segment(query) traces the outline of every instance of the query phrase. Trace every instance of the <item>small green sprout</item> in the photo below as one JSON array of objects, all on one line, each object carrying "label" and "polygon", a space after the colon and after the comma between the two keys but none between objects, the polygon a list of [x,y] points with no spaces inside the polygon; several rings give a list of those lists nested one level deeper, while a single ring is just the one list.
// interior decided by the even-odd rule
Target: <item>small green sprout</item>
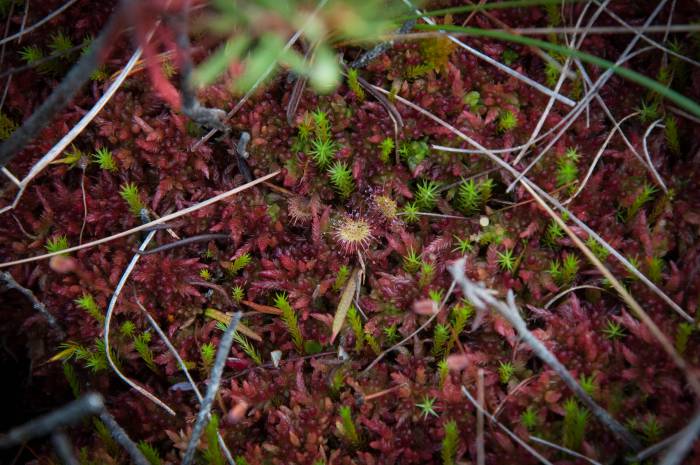
[{"label": "small green sprout", "polygon": [[407,223],[413,223],[418,222],[420,210],[416,204],[416,202],[407,202],[404,206],[402,213]]},{"label": "small green sprout", "polygon": [[668,146],[673,153],[680,156],[681,151],[679,134],[678,133],[678,128],[677,121],[675,117],[670,115],[665,118],[664,122],[665,126],[665,136]]},{"label": "small green sprout", "polygon": [[650,444],[654,444],[658,442],[663,434],[663,427],[658,421],[655,415],[649,414],[641,425],[641,432],[643,436],[645,443]]},{"label": "small green sprout", "polygon": [[97,150],[95,154],[93,154],[93,158],[100,168],[107,171],[112,172],[117,172],[117,166],[111,151],[104,147]]},{"label": "small green sprout", "polygon": [[73,395],[76,398],[80,397],[81,390],[80,389],[80,384],[77,375],[73,366],[68,362],[62,363],[64,376],[70,387]]},{"label": "small green sprout", "polygon": [[365,330],[365,341],[376,355],[379,355],[381,352],[381,348],[378,342],[374,336],[374,335],[369,332]]},{"label": "small green sprout", "polygon": [[481,205],[481,196],[476,183],[473,179],[466,181],[462,181],[457,192],[457,202],[461,210],[468,214],[472,214],[478,211]]},{"label": "small green sprout", "polygon": [[[69,248],[69,244],[66,235],[55,235],[47,240],[45,245],[45,249],[50,253],[54,253]],[[66,255],[65,253],[61,255]]]},{"label": "small green sprout", "polygon": [[347,76],[348,82],[348,86],[352,91],[360,102],[364,101],[365,97],[365,93],[359,82],[358,77],[358,73],[357,69],[351,68],[348,71]]},{"label": "small green sprout", "polygon": [[157,372],[157,369],[154,360],[153,354],[149,346],[151,338],[151,334],[148,332],[144,332],[134,338],[134,347],[146,364],[152,371]]},{"label": "small green sprout", "polygon": [[243,300],[245,296],[245,292],[242,286],[239,285],[235,285],[232,289],[231,295],[234,302],[238,303],[242,301]]},{"label": "small green sprout", "polygon": [[613,320],[609,320],[606,322],[606,326],[603,332],[607,338],[612,340],[622,338],[625,334],[624,329],[621,324]]},{"label": "small green sprout", "polygon": [[138,217],[140,216],[142,210],[146,208],[140,197],[139,191],[136,185],[132,183],[127,183],[121,187],[120,191],[120,195],[124,201],[128,204],[130,212],[134,215]]},{"label": "small green sprout", "polygon": [[480,105],[480,93],[477,91],[469,91],[463,98],[463,102],[470,107],[470,111],[475,112],[477,111]]},{"label": "small green sprout", "polygon": [[259,366],[263,364],[261,355],[248,339],[243,335],[236,331],[233,336],[234,341],[238,344],[247,355]]},{"label": "small green sprout", "polygon": [[504,63],[509,66],[519,58],[519,57],[518,53],[511,49],[506,49],[502,54],[502,58]]},{"label": "small green sprout", "polygon": [[[633,268],[637,269],[638,270],[640,269],[640,265],[639,260],[636,256],[626,256],[627,260]],[[632,273],[628,268],[627,270],[627,279],[631,281],[637,280],[637,276]]]},{"label": "small green sprout", "polygon": [[252,259],[249,253],[247,252],[235,258],[226,268],[226,269],[231,276],[235,275],[242,270],[251,263]]},{"label": "small green sprout", "polygon": [[498,128],[499,132],[507,132],[517,127],[518,125],[518,118],[511,110],[506,110],[501,112],[498,119]]},{"label": "small green sprout", "polygon": [[134,334],[135,334],[136,326],[131,320],[126,320],[120,327],[119,331],[122,336],[126,338],[133,338]]},{"label": "small green sprout", "polygon": [[455,235],[454,238],[457,242],[457,246],[451,251],[458,252],[462,255],[464,255],[472,251],[473,245],[469,238],[462,239]]},{"label": "small green sprout", "polygon": [[316,111],[312,113],[315,134],[317,139],[324,140],[329,140],[331,136],[330,125],[328,118],[328,114],[324,111],[318,108]]},{"label": "small green sprout", "polygon": [[205,281],[210,281],[212,278],[211,272],[206,268],[202,268],[199,272],[199,277],[203,279]]},{"label": "small green sprout", "polygon": [[83,159],[84,155],[83,152],[74,146],[71,146],[71,149],[66,151],[66,155],[61,158],[56,160],[54,163],[59,163],[69,165],[70,168],[77,166],[79,162]]},{"label": "small green sprout", "polygon": [[416,199],[416,205],[423,210],[432,210],[435,206],[439,197],[438,190],[439,186],[436,182],[428,180],[424,180],[417,185],[417,189],[415,197]]},{"label": "small green sprout", "polygon": [[560,73],[559,69],[554,62],[548,61],[545,65],[545,81],[548,87],[555,87],[558,81]]},{"label": "small green sprout", "polygon": [[0,141],[5,140],[10,137],[13,132],[17,129],[17,123],[14,121],[4,113],[0,111]]},{"label": "small green sprout", "polygon": [[74,301],[78,307],[85,311],[96,320],[101,323],[105,322],[104,321],[104,316],[102,312],[97,305],[92,295],[88,293],[83,293],[83,295],[79,298]]},{"label": "small green sprout", "polygon": [[355,447],[359,446],[361,441],[353,420],[351,410],[349,406],[344,405],[340,407],[339,414],[341,418],[342,434],[351,445]]},{"label": "small green sprout", "polygon": [[641,191],[637,197],[633,201],[632,205],[627,209],[625,217],[625,221],[629,221],[634,218],[641,209],[645,204],[652,200],[653,196],[657,193],[657,189],[653,186],[649,184],[645,183]]},{"label": "small green sprout", "polygon": [[559,187],[575,182],[578,178],[578,168],[575,160],[569,157],[564,157],[558,161],[557,168],[556,176],[557,182],[557,186]]},{"label": "small green sprout", "polygon": [[202,345],[200,349],[200,353],[202,361],[203,367],[203,372],[209,372],[214,363],[216,352],[216,348],[213,343],[209,342]]},{"label": "small green sprout", "polygon": [[307,112],[298,127],[298,134],[299,138],[302,143],[306,143],[310,140],[313,127],[313,119]]},{"label": "small green sprout", "polygon": [[446,381],[449,375],[449,367],[446,359],[443,359],[438,362],[438,366],[439,384],[440,388],[444,387]]},{"label": "small green sprout", "polygon": [[678,324],[675,340],[675,347],[677,352],[682,355],[686,352],[687,346],[689,339],[693,332],[695,328],[693,324],[688,322],[682,322]]},{"label": "small green sprout", "polygon": [[62,55],[68,53],[74,46],[70,38],[61,31],[53,34],[50,41],[49,47],[52,51],[52,54]]},{"label": "small green sprout", "polygon": [[586,245],[601,262],[604,262],[608,257],[610,253],[607,249],[594,238],[591,235],[586,241]]},{"label": "small green sprout", "polygon": [[433,356],[437,356],[444,352],[445,347],[450,337],[450,329],[448,325],[444,324],[437,324],[434,329],[433,338],[433,346],[431,352]]},{"label": "small green sprout", "polygon": [[647,273],[652,282],[659,284],[661,283],[663,276],[663,272],[665,265],[664,260],[660,257],[650,257],[648,261]]},{"label": "small green sprout", "polygon": [[291,336],[294,344],[298,352],[303,353],[304,341],[298,323],[298,319],[296,313],[289,303],[287,296],[283,293],[278,293],[275,298],[275,306],[282,311],[281,317],[284,324]]},{"label": "small green sprout", "polygon": [[444,294],[444,290],[440,288],[441,289],[431,289],[428,291],[428,295],[430,299],[431,300],[435,303],[439,305],[441,302],[443,298]]},{"label": "small green sprout", "polygon": [[452,328],[449,341],[448,342],[445,349],[445,354],[449,354],[457,340],[466,327],[466,324],[473,314],[474,310],[472,306],[466,302],[462,301],[454,306],[451,313],[451,322]]},{"label": "small green sprout", "polygon": [[30,45],[23,47],[19,53],[22,60],[31,65],[35,63],[44,58],[43,52],[38,46],[34,45]]},{"label": "small green sprout", "polygon": [[491,178],[487,177],[482,179],[477,183],[477,187],[481,198],[481,204],[485,206],[491,198],[494,186],[494,182]]},{"label": "small green sprout", "polygon": [[562,280],[562,276],[561,265],[559,260],[551,260],[547,273],[551,275],[553,280],[559,284]]},{"label": "small green sprout", "polygon": [[644,124],[648,124],[654,121],[658,118],[658,103],[654,101],[649,103],[642,101],[641,106],[637,110],[639,113],[639,117],[640,121]]},{"label": "small green sprout", "polygon": [[161,465],[162,461],[158,450],[153,446],[147,442],[142,440],[137,445],[139,449],[144,456],[146,458],[150,465]]},{"label": "small green sprout", "polygon": [[[84,366],[89,369],[94,373],[101,371],[107,370],[108,366],[105,344],[103,339],[95,339],[95,351],[86,351],[84,361],[85,362]],[[112,353],[112,357],[116,364],[116,354]]]},{"label": "small green sprout", "polygon": [[538,415],[537,411],[534,406],[530,405],[521,415],[520,420],[521,424],[529,431],[534,430],[538,423]]},{"label": "small green sprout", "polygon": [[338,149],[337,144],[333,141],[329,139],[315,139],[312,143],[312,147],[310,153],[309,153],[319,168],[324,169],[328,166],[335,156]]},{"label": "small green sprout", "polygon": [[513,272],[515,265],[516,259],[513,255],[512,249],[507,249],[503,252],[497,252],[497,262],[501,269],[509,272]]},{"label": "small green sprout", "polygon": [[207,446],[203,453],[205,461],[208,465],[224,465],[225,463],[224,457],[218,442],[219,426],[219,419],[216,413],[212,413],[209,421],[205,428],[204,434],[206,438]]},{"label": "small green sprout", "polygon": [[515,369],[513,364],[509,361],[505,362],[499,362],[498,372],[499,374],[499,379],[503,384],[507,384],[513,376]]},{"label": "small green sprout", "polygon": [[543,240],[544,244],[550,247],[555,247],[561,239],[566,235],[560,225],[555,221],[551,220],[547,227]]},{"label": "small green sprout", "polygon": [[426,420],[430,414],[434,416],[438,418],[438,415],[434,408],[434,403],[435,405],[436,398],[432,398],[425,395],[421,403],[415,405],[420,408],[423,419]]},{"label": "small green sprout", "polygon": [[456,451],[457,453],[458,437],[459,432],[458,429],[457,424],[453,419],[444,424],[445,435],[442,441],[441,456],[443,465],[455,465]]},{"label": "small green sprout", "polygon": [[400,337],[397,328],[397,324],[392,324],[392,325],[383,329],[384,334],[386,343],[390,345],[396,342]]},{"label": "small green sprout", "polygon": [[344,286],[346,282],[350,275],[350,268],[346,265],[340,265],[333,287],[333,290],[338,291]]},{"label": "small green sprout", "polygon": [[409,248],[407,251],[407,255],[403,257],[403,269],[407,272],[412,274],[416,272],[420,269],[422,262],[419,254],[415,252],[413,248]]},{"label": "small green sprout", "polygon": [[596,375],[592,374],[588,376],[581,374],[579,378],[579,383],[586,393],[591,397],[595,397],[598,391],[599,386],[596,380]]},{"label": "small green sprout", "polygon": [[589,411],[583,407],[579,405],[577,401],[573,398],[569,398],[564,404],[564,408],[563,443],[565,447],[574,450],[579,450],[583,441],[588,423],[589,417]]},{"label": "small green sprout", "polygon": [[431,263],[427,262],[422,262],[420,270],[419,287],[425,287],[431,283],[434,277],[435,273],[435,265]]},{"label": "small green sprout", "polygon": [[576,147],[568,147],[565,152],[564,157],[566,159],[576,163],[580,160],[580,155],[578,152],[578,148]]},{"label": "small green sprout", "polygon": [[350,168],[343,162],[336,161],[328,170],[331,182],[336,190],[341,196],[343,198],[347,199],[355,188],[355,185]]},{"label": "small green sprout", "polygon": [[564,283],[569,284],[574,281],[577,275],[579,270],[580,262],[577,256],[572,254],[567,254],[564,258],[562,262],[562,279]]},{"label": "small green sprout", "polygon": [[362,324],[361,318],[357,310],[354,305],[351,305],[348,311],[347,318],[355,336],[355,345],[354,349],[356,353],[360,353],[363,350],[365,342],[365,333]]},{"label": "small green sprout", "polygon": [[394,138],[388,137],[381,141],[380,148],[381,152],[380,153],[380,160],[384,163],[389,163],[391,154],[394,150],[395,146]]}]

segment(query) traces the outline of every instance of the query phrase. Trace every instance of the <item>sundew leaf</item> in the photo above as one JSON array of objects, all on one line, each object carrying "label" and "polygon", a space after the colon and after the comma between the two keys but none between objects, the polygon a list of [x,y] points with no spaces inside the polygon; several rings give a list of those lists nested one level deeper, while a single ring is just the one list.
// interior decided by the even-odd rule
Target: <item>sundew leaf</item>
[{"label": "sundew leaf", "polygon": [[560,53],[566,56],[577,58],[594,65],[609,69],[627,79],[643,86],[667,98],[696,116],[700,117],[700,104],[665,86],[661,83],[627,68],[619,66],[605,59],[583,52],[541,40],[512,34],[499,30],[457,26],[453,25],[432,25],[420,24],[415,27],[420,30],[456,32],[479,37],[488,37],[540,48]]}]

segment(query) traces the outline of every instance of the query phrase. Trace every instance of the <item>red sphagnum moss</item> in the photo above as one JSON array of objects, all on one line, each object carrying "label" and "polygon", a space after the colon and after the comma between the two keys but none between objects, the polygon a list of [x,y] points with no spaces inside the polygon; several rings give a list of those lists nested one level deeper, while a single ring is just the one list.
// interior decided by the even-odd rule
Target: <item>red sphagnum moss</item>
[{"label": "red sphagnum moss", "polygon": [[[475,395],[478,370],[484,369],[485,408],[525,441],[531,434],[572,448],[598,461],[621,461],[628,454],[593,416],[583,417],[581,443],[571,443],[570,392],[558,376],[521,344],[509,324],[494,314],[481,315],[474,326],[471,308],[458,290],[447,296],[451,281],[446,265],[466,254],[468,276],[503,294],[512,289],[532,331],[609,412],[648,445],[684,428],[697,403],[684,377],[585,257],[521,187],[505,191],[514,178],[479,155],[435,151],[430,144],[469,148],[449,130],[389,96],[404,122],[397,134],[384,106],[368,94],[361,100],[346,83],[324,97],[305,90],[290,127],[285,114],[294,84],[282,73],[253,96],[227,124],[234,135],[250,133],[247,163],[254,178],[281,169],[277,178],[169,224],[179,238],[219,232],[228,238],[186,244],[141,258],[120,297],[112,322],[112,351],[122,371],[176,410],[172,418],[119,380],[104,361],[102,320],[74,302],[88,293],[102,314],[143,236],[134,235],[71,254],[71,267],[59,274],[42,260],[10,268],[13,277],[45,304],[68,334],[62,341],[14,290],[0,293],[3,374],[11,389],[1,430],[69,401],[73,392],[99,391],[130,437],[156,447],[163,463],[179,463],[199,406],[172,354],[152,330],[135,301],[137,297],[162,327],[204,392],[207,378],[206,344],[218,344],[221,331],[206,309],[230,312],[249,301],[265,307],[244,307],[248,345],[234,342],[215,409],[222,437],[240,464],[389,464],[476,463],[476,410],[460,391],[462,385]],[[3,262],[43,253],[48,239],[63,235],[76,246],[85,219],[84,243],[139,225],[119,191],[132,182],[153,218],[177,211],[247,182],[234,157],[230,140],[214,138],[192,149],[204,132],[162,100],[172,100],[166,89],[153,90],[178,69],[178,61],[154,63],[154,53],[172,48],[174,38],[165,33],[147,58],[147,71],[137,70],[75,141],[76,148],[92,157],[99,147],[111,151],[116,171],[89,162],[85,170],[68,164],[51,165],[34,180],[15,209],[2,214],[0,256]],[[700,306],[699,163],[696,121],[677,115],[680,155],[659,128],[646,140],[656,170],[669,188],[666,194],[619,135],[612,138],[580,193],[566,206],[650,278],[695,319]],[[511,163],[537,125],[549,97],[446,42],[401,41],[358,73],[364,79],[424,108],[486,147],[499,148],[503,159]],[[613,125],[598,104],[591,104],[529,173],[531,180],[563,201],[572,196],[580,186]],[[669,306],[602,249],[594,249],[697,372],[700,338]],[[76,43],[97,34],[113,3],[78,0],[78,4],[18,42],[7,43],[4,68],[19,67],[25,43],[48,49],[52,33],[62,29]],[[92,106],[109,81],[93,81],[8,167],[22,175]],[[8,83],[1,114],[21,122],[42,102],[61,77],[36,67],[18,72]],[[546,65],[533,49],[483,38],[468,42],[538,82],[546,82]],[[88,421],[69,430],[83,463],[129,464],[126,456]],[[546,27],[551,21],[542,6],[477,13],[470,21],[477,27]],[[617,119],[636,111],[646,91],[614,76],[599,93]],[[485,434],[486,463],[538,463],[511,439],[487,423]],[[333,161],[342,162],[348,171],[331,176],[312,150],[313,116],[325,113]],[[335,345],[329,344],[333,318],[355,269],[362,270],[354,309]],[[630,35],[589,35],[581,49],[614,60],[627,45]],[[448,298],[432,324],[364,373],[366,365],[431,318],[413,305]],[[700,98],[700,69],[682,62],[671,86],[696,101]],[[200,91],[201,104],[229,110],[241,97],[219,82]],[[656,2],[621,1],[608,7],[633,25],[643,22]],[[295,349],[290,327],[271,309],[284,291],[304,340],[304,354]],[[639,55],[628,66],[653,77],[673,58],[657,51]],[[641,156],[646,125],[635,116],[621,126],[632,147]],[[127,40],[119,39],[103,71],[117,72],[132,51]],[[673,22],[690,23],[700,19],[695,1],[676,1]],[[544,122],[540,135],[557,125],[571,109],[557,102]],[[28,24],[59,7],[59,1],[31,2]],[[30,463],[55,463],[48,444],[32,444]],[[565,82],[560,93],[580,100],[581,74]],[[540,453],[555,463],[584,463],[554,450],[538,447]],[[468,362],[462,370],[448,372],[445,357],[460,353]],[[447,447],[451,419],[458,429],[454,457],[444,458]],[[682,34],[683,54],[698,59],[700,46]],[[198,62],[215,44],[194,39]],[[522,170],[550,139],[546,136],[516,168]],[[78,348],[61,363],[47,360],[70,345]],[[8,24],[20,25],[24,8],[17,1]],[[154,246],[176,241],[165,229],[157,233]],[[578,17],[585,5],[577,3],[565,7],[566,17]],[[435,349],[435,335],[447,328],[447,344]],[[15,192],[6,182],[1,205],[11,203]],[[430,8],[453,6],[461,2],[435,1]],[[700,446],[696,444],[687,464],[699,460]],[[618,25],[603,14],[595,25]],[[452,16],[452,24],[463,24],[469,14]],[[363,50],[344,47],[346,60]],[[554,300],[554,296],[576,285],[585,285]],[[270,362],[273,351],[282,351],[279,363]],[[198,461],[206,463],[203,441]],[[339,359],[338,344],[350,355]],[[601,73],[591,66],[593,81]]]}]

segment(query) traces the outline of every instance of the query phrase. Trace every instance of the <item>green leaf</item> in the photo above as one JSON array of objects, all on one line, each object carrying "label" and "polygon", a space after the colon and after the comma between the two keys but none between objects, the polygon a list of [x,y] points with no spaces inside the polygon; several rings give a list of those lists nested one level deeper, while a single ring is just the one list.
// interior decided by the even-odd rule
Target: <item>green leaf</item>
[{"label": "green leaf", "polygon": [[224,45],[218,49],[193,72],[193,82],[195,86],[202,87],[206,86],[214,82],[220,75],[224,73],[232,61],[240,57],[243,53],[250,42],[250,38],[246,36],[241,35],[230,40]]}]

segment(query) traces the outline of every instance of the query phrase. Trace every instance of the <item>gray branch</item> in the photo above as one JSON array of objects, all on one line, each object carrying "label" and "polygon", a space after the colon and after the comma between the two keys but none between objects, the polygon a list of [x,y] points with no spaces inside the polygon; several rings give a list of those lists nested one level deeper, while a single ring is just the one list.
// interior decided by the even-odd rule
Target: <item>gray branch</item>
[{"label": "gray branch", "polygon": [[226,360],[230,351],[232,345],[235,332],[242,315],[240,310],[233,315],[231,322],[220,340],[214,364],[212,368],[207,390],[198,413],[196,422],[191,435],[182,463],[182,465],[191,465],[200,438],[203,431],[219,386]]},{"label": "gray branch", "polygon": [[33,308],[41,314],[47,321],[49,325],[59,333],[59,338],[62,339],[65,337],[65,332],[55,318],[48,310],[44,304],[40,301],[38,299],[33,292],[17,283],[9,272],[0,272],[0,281],[2,281],[8,289],[13,289],[23,294],[26,298],[30,300]]},{"label": "gray branch", "polygon": [[0,449],[13,447],[24,443],[32,439],[50,434],[63,427],[75,424],[87,416],[99,413],[104,407],[104,401],[102,395],[95,393],[88,393],[80,398],[45,415],[39,417],[11,430],[0,437]]},{"label": "gray branch", "polygon": [[495,297],[495,291],[488,289],[480,283],[473,282],[466,277],[464,271],[466,259],[462,258],[451,265],[449,269],[454,279],[461,287],[465,297],[479,310],[483,312],[490,308],[494,309],[512,325],[519,335],[532,349],[537,356],[561,377],[564,382],[585,405],[590,409],[594,416],[622,442],[635,451],[640,449],[641,445],[635,436],[616,420],[604,409],[596,403],[580,385],[561,362],[546,348],[544,344],[531,333],[527,327],[516,306],[513,291],[509,290],[506,303]]}]

